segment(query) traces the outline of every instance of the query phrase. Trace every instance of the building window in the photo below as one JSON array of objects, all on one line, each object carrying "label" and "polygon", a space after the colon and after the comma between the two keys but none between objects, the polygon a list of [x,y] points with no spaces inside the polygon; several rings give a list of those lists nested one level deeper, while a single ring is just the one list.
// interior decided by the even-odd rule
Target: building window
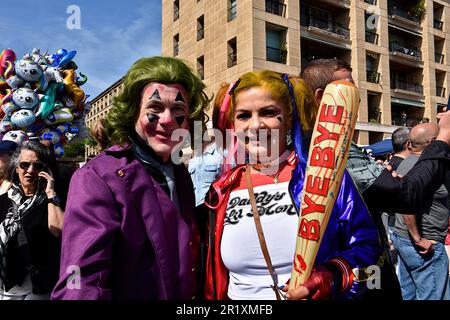
[{"label": "building window", "polygon": [[202,57],[197,58],[197,69],[199,76],[200,74],[200,79],[203,80],[204,78],[204,56],[200,56]]},{"label": "building window", "polygon": [[274,62],[281,63],[285,64],[287,59],[286,33],[286,31],[282,29],[279,29],[275,26],[267,25],[266,28],[266,60]]},{"label": "building window", "polygon": [[173,38],[173,55],[176,56],[179,54],[179,34],[176,34]]},{"label": "building window", "polygon": [[381,115],[382,115],[380,106],[381,102],[381,94],[379,93],[367,91],[367,96],[368,116],[369,122],[376,123],[381,123]]},{"label": "building window", "polygon": [[265,11],[270,13],[284,17],[285,17],[286,6],[283,2],[285,1],[277,0],[266,0],[265,3]]},{"label": "building window", "polygon": [[176,21],[179,17],[179,0],[175,0],[173,3],[173,21]]},{"label": "building window", "polygon": [[433,11],[434,24],[434,28],[442,31],[443,29],[443,22],[442,20],[444,11],[444,7],[441,5],[437,3],[433,3],[434,6]]},{"label": "building window", "polygon": [[178,19],[180,16],[180,4],[179,0],[175,0],[173,3],[173,21],[179,20]]},{"label": "building window", "polygon": [[234,20],[236,18],[237,12],[237,0],[229,0],[228,3],[228,21]]},{"label": "building window", "polygon": [[339,17],[336,13],[311,6],[307,5],[301,5],[300,14],[300,22],[301,26],[318,28],[339,35],[348,39],[350,38],[350,30],[346,24],[341,23]]},{"label": "building window", "polygon": [[443,72],[437,72],[435,73],[436,85],[436,96],[440,97],[444,97],[446,96],[445,79],[446,73],[445,71]]},{"label": "building window", "polygon": [[435,62],[438,63],[443,64],[444,62],[444,57],[446,57],[442,54],[438,52],[435,52]]},{"label": "building window", "polygon": [[236,37],[228,41],[227,50],[228,57],[227,62],[227,67],[229,68],[237,64],[237,44]]},{"label": "building window", "polygon": [[204,38],[204,14],[197,19],[197,41],[198,41]]},{"label": "building window", "polygon": [[378,66],[379,56],[375,54],[367,54],[366,57],[366,76],[367,82],[375,83],[379,83],[380,77],[380,73],[377,72]]},{"label": "building window", "polygon": [[371,13],[365,12],[365,41],[369,43],[376,44],[378,43],[378,36],[376,27],[379,17],[373,13]]},{"label": "building window", "polygon": [[438,40],[435,38],[434,46],[435,48],[435,62],[437,63],[444,64],[444,56],[443,52],[445,51],[445,39]]}]

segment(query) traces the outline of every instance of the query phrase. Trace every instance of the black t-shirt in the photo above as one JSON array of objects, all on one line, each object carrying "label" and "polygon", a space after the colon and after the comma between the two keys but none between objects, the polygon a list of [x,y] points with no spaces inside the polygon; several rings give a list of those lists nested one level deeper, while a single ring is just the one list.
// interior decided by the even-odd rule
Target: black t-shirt
[{"label": "black t-shirt", "polygon": [[392,166],[393,170],[397,170],[397,169],[400,164],[404,159],[404,158],[397,156],[393,155],[395,156],[392,156],[389,162],[390,163],[388,164]]},{"label": "black t-shirt", "polygon": [[[44,201],[25,215],[22,221],[23,232],[20,232],[8,242],[6,272],[5,287],[6,291],[13,287],[22,283],[28,272],[30,272],[33,286],[33,293],[38,294],[50,293],[57,281],[59,273],[59,266],[61,242],[50,233],[48,226],[48,202]],[[8,209],[12,207],[12,200],[8,198],[7,194],[0,195],[0,221],[3,221],[6,216]],[[23,202],[27,199],[24,197]]]}]

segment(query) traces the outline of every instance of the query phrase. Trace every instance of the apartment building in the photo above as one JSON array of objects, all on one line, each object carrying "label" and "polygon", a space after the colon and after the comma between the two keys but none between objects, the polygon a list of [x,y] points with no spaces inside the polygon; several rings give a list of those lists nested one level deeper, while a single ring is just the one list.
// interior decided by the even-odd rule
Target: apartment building
[{"label": "apartment building", "polygon": [[[360,90],[361,100],[356,135],[359,144],[369,144],[387,137],[400,125],[412,126],[422,121],[436,121],[436,113],[447,104],[448,89],[450,84],[448,59],[450,51],[450,5],[448,1],[438,0],[224,0],[162,0],[162,54],[182,58],[197,70],[207,86],[210,96],[216,91],[222,82],[236,80],[243,72],[265,69],[299,75],[302,65],[315,58],[340,58],[352,64],[354,81]],[[407,116],[406,120],[400,116],[404,112]]]}]

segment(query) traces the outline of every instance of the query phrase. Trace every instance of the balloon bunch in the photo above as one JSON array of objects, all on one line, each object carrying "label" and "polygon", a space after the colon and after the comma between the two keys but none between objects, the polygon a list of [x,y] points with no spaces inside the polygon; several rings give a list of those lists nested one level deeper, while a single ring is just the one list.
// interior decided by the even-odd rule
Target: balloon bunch
[{"label": "balloon bunch", "polygon": [[12,131],[23,139],[31,138],[50,141],[54,145],[55,155],[59,158],[63,156],[63,147],[68,141],[68,134],[75,134],[79,131],[78,122],[89,110],[89,104],[85,102],[88,97],[80,87],[87,82],[87,77],[81,73],[78,77],[76,71],[78,67],[73,60],[77,51],[58,50],[56,54],[41,54],[39,49],[35,49],[30,53],[25,54],[21,59],[16,60],[16,53],[10,49],[4,49],[0,55],[0,134],[6,134]]}]

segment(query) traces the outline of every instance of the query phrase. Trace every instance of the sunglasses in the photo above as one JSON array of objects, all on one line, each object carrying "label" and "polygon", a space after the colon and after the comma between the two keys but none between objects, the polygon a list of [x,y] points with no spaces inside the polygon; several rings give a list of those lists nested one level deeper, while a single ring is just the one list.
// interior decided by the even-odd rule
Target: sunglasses
[{"label": "sunglasses", "polygon": [[19,163],[19,167],[24,170],[28,170],[30,166],[34,166],[32,167],[37,171],[42,171],[46,166],[44,163],[40,162],[35,162],[33,163],[24,161]]}]

